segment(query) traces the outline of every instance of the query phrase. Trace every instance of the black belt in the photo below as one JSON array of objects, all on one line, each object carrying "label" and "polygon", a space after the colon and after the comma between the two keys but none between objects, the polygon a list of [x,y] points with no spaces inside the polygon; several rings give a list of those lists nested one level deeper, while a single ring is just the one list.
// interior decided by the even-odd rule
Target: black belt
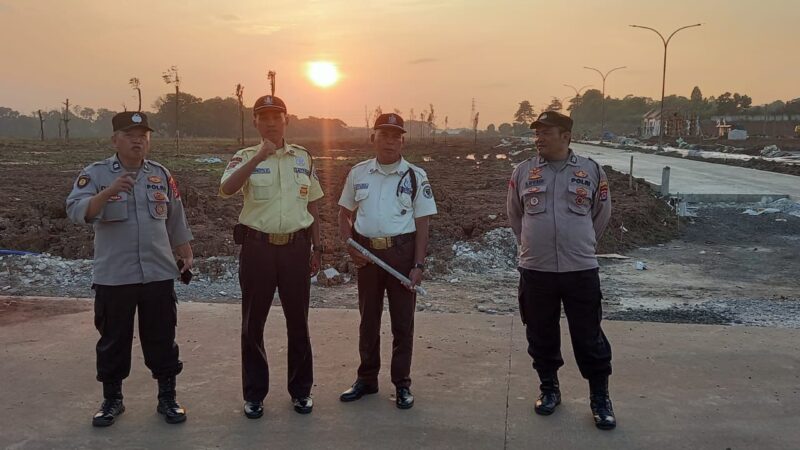
[{"label": "black belt", "polygon": [[415,239],[415,232],[411,232],[395,236],[385,237],[369,238],[354,232],[354,240],[363,246],[375,250],[383,250],[404,244]]},{"label": "black belt", "polygon": [[278,245],[278,246],[290,244],[297,238],[301,236],[306,236],[308,229],[302,229],[292,233],[265,233],[246,226],[245,225],[237,224],[237,226],[241,226],[241,231],[245,239],[251,239],[261,241],[273,245]]}]

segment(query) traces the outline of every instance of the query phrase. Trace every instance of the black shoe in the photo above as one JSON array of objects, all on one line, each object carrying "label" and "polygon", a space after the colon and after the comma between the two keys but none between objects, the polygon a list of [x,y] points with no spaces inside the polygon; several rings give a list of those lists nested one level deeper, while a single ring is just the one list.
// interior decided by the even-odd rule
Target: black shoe
[{"label": "black shoe", "polygon": [[608,377],[606,376],[590,380],[590,405],[596,427],[603,430],[610,430],[616,427],[616,421],[611,400],[608,391]]},{"label": "black shoe", "polygon": [[344,392],[340,396],[340,400],[343,402],[351,402],[359,399],[365,395],[374,394],[378,392],[378,387],[368,385],[360,381],[356,381],[351,388]]},{"label": "black shoe", "polygon": [[556,373],[540,373],[540,394],[535,404],[534,410],[536,414],[543,415],[550,415],[554,412],[556,408],[561,402],[561,398],[559,382]]},{"label": "black shoe", "polygon": [[413,407],[414,401],[414,397],[408,388],[403,387],[401,388],[397,388],[396,393],[396,404],[397,408],[402,409],[409,409]]},{"label": "black shoe", "polygon": [[244,408],[243,408],[245,416],[250,419],[257,419],[263,416],[263,402],[259,401],[252,402],[250,401],[245,401]]},{"label": "black shoe", "polygon": [[159,387],[157,412],[164,416],[166,422],[170,424],[175,424],[185,422],[187,417],[185,409],[178,404],[176,400],[176,380],[175,376],[171,376],[158,379],[158,389]]},{"label": "black shoe", "polygon": [[312,412],[313,406],[313,401],[310,395],[308,396],[300,397],[292,399],[293,406],[295,411],[300,414],[308,414]]},{"label": "black shoe", "polygon": [[125,407],[121,398],[116,399],[105,399],[97,413],[93,416],[92,425],[96,427],[106,427],[112,425],[115,421],[115,419],[125,411]]}]

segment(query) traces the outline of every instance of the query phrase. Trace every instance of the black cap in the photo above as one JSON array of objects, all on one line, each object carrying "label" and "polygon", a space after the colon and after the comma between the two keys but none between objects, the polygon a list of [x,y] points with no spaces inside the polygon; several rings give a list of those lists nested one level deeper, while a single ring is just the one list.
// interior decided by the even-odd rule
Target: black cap
[{"label": "black cap", "polygon": [[283,100],[275,96],[269,95],[264,96],[256,100],[253,109],[254,114],[262,110],[268,109],[272,109],[280,111],[286,113],[287,109],[285,104]]},{"label": "black cap", "polygon": [[402,133],[406,133],[406,130],[404,128],[404,122],[401,116],[392,112],[387,114],[381,114],[376,120],[373,129],[377,130],[380,129],[399,129]]},{"label": "black cap", "polygon": [[150,131],[155,131],[149,127],[147,115],[141,112],[132,112],[127,111],[116,114],[112,119],[113,132],[126,130],[138,127],[144,128]]},{"label": "black cap", "polygon": [[573,121],[570,117],[555,111],[545,111],[538,116],[537,120],[532,123],[530,127],[532,129],[542,126],[560,127],[568,131],[572,131]]}]

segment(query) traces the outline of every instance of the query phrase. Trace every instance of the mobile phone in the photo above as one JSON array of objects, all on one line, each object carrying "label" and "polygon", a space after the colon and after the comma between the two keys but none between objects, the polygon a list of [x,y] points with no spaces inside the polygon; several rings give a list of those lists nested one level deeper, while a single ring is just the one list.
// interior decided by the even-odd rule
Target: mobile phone
[{"label": "mobile phone", "polygon": [[[193,276],[191,270],[186,270],[180,274],[181,282],[184,284],[188,285],[190,282]],[[177,262],[177,266],[180,272],[184,265],[183,260],[178,260]]]}]

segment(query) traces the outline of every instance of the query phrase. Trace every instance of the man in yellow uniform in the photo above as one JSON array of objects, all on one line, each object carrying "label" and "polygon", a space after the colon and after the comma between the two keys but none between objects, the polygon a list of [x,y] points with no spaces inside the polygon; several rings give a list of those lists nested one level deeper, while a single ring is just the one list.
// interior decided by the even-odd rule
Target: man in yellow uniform
[{"label": "man in yellow uniform", "polygon": [[338,218],[341,238],[345,241],[351,237],[398,271],[407,275],[411,282],[411,286],[406,286],[348,246],[351,256],[358,267],[358,291],[360,315],[359,348],[361,363],[358,369],[356,382],[339,397],[342,402],[351,402],[378,391],[378,376],[380,368],[380,325],[385,291],[388,295],[393,341],[392,347],[391,380],[396,388],[396,407],[409,410],[415,402],[410,389],[411,381],[410,374],[412,355],[416,295],[413,288],[422,281],[429,234],[430,217],[438,212],[426,173],[401,157],[404,132],[403,120],[398,114],[382,114],[376,119],[372,141],[376,157],[355,165],[349,172],[339,202],[340,208]]},{"label": "man in yellow uniform", "polygon": [[302,147],[286,143],[283,137],[288,123],[286,105],[280,98],[269,95],[260,98],[255,102],[253,124],[262,138],[261,144],[238,151],[229,163],[221,179],[220,196],[229,197],[240,191],[244,194],[244,204],[234,231],[235,241],[241,245],[239,279],[242,292],[242,331],[241,340],[244,412],[248,418],[256,419],[263,415],[263,401],[269,391],[269,370],[262,331],[277,287],[286,320],[288,339],[288,388],[295,410],[302,414],[311,413],[313,406],[311,391],[313,380],[312,350],[308,328],[308,315],[310,291],[310,276],[319,270],[321,252],[318,207],[318,201],[323,195],[310,153]]}]

